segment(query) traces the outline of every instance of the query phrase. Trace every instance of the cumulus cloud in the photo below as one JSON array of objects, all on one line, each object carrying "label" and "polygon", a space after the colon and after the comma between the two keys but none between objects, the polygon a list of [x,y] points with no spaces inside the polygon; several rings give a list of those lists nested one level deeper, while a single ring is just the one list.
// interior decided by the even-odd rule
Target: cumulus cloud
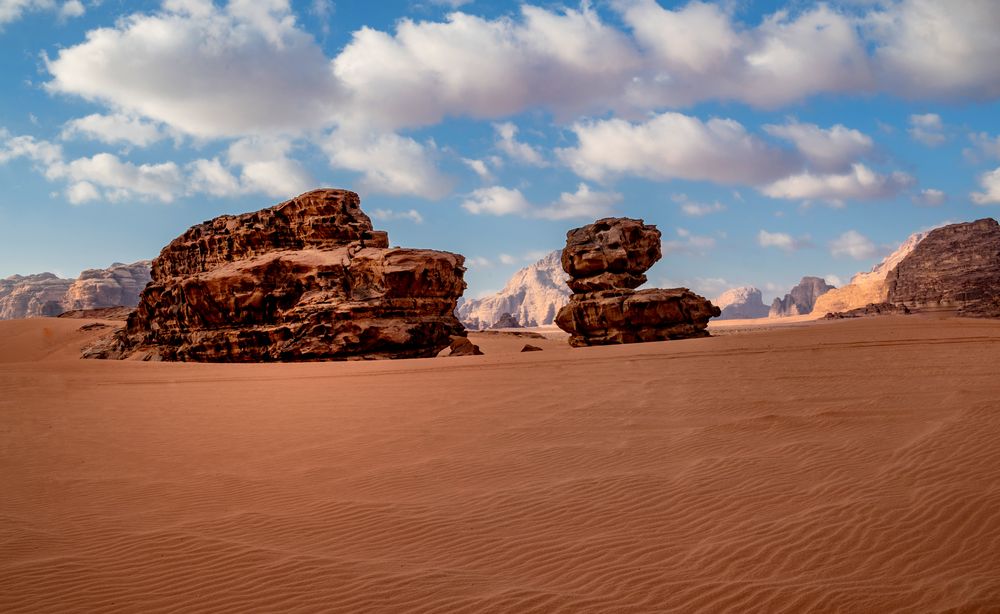
[{"label": "cumulus cloud", "polygon": [[416,209],[411,209],[403,211],[398,211],[387,209],[374,209],[371,213],[371,217],[376,220],[382,221],[401,220],[410,221],[417,224],[421,224],[425,221],[423,217]]},{"label": "cumulus cloud", "polygon": [[53,0],[0,0],[0,28],[4,25],[21,19],[27,12],[56,11],[61,19],[79,17],[85,13],[85,6],[78,0],[69,0],[60,3]]},{"label": "cumulus cloud", "polygon": [[170,203],[184,190],[184,178],[179,166],[173,162],[167,162],[156,164],[136,164],[122,160],[113,154],[100,153],[93,156],[79,158],[65,164],[61,163],[49,168],[48,175],[53,178],[64,179],[71,183],[70,194],[86,193],[90,189],[80,185],[84,183],[100,187],[105,199],[113,201],[135,198],[151,198]]},{"label": "cumulus cloud", "polygon": [[763,229],[759,231],[757,238],[758,245],[765,248],[773,247],[787,251],[792,251],[811,246],[811,241],[808,236],[796,238],[789,234],[778,232],[770,232]]},{"label": "cumulus cloud", "polygon": [[168,0],[156,14],[135,14],[120,19],[115,26],[90,30],[84,42],[60,50],[46,65],[52,76],[46,87],[54,93],[70,94],[101,103],[127,114],[149,118],[196,137],[240,136],[257,133],[295,131],[327,125],[340,94],[328,60],[312,37],[298,28],[287,0],[269,0],[265,2],[231,1],[221,8],[206,0]]},{"label": "cumulus cloud", "polygon": [[66,122],[60,138],[67,139],[78,137],[83,137],[109,144],[128,144],[144,147],[158,141],[164,137],[163,132],[154,124],[144,121],[137,117],[118,114],[105,115],[101,114],[93,114]]},{"label": "cumulus cloud", "polygon": [[479,159],[463,158],[460,160],[477,175],[481,181],[487,182],[493,180],[493,174],[490,170],[486,160]]},{"label": "cumulus cloud", "polygon": [[794,170],[797,163],[792,156],[751,134],[736,120],[715,118],[705,121],[679,113],[667,112],[640,123],[632,123],[619,119],[579,122],[571,127],[579,142],[577,147],[557,149],[558,156],[581,177],[601,181],[620,175],[634,175],[656,180],[682,179],[753,185],[775,180]]},{"label": "cumulus cloud", "polygon": [[798,151],[807,159],[811,166],[820,171],[842,172],[850,168],[852,164],[872,150],[873,144],[872,138],[857,130],[851,129],[839,124],[827,129],[811,124],[791,121],[783,125],[766,125],[762,128],[773,136],[787,140],[793,143]]},{"label": "cumulus cloud", "polygon": [[441,173],[433,162],[437,150],[433,142],[422,144],[411,138],[392,133],[370,133],[347,130],[337,130],[331,134],[323,146],[332,167],[348,169],[362,173],[361,188],[369,192],[396,195],[413,195],[431,199],[440,199],[450,192],[454,183],[453,179]]},{"label": "cumulus cloud", "polygon": [[934,207],[943,205],[947,200],[947,194],[941,190],[930,188],[922,190],[912,198],[914,203],[923,206]]},{"label": "cumulus cloud", "polygon": [[703,203],[692,201],[684,194],[679,194],[672,197],[672,200],[680,205],[681,210],[683,214],[692,217],[700,217],[725,211],[727,209],[724,205],[717,201],[710,203]]},{"label": "cumulus cloud", "polygon": [[831,254],[835,257],[847,256],[859,260],[869,259],[874,257],[878,254],[878,250],[872,241],[860,233],[854,230],[849,230],[831,242],[830,247]]},{"label": "cumulus cloud", "polygon": [[661,241],[661,251],[665,254],[680,253],[701,254],[705,253],[716,245],[716,238],[694,234],[686,228],[676,228],[675,231],[677,238],[671,240]]},{"label": "cumulus cloud", "polygon": [[933,113],[917,114],[910,115],[909,120],[910,127],[908,131],[911,137],[915,140],[931,147],[935,147],[942,144],[947,140],[944,131],[944,126],[940,116]]},{"label": "cumulus cloud", "polygon": [[538,149],[526,143],[517,140],[518,128],[511,122],[506,122],[493,125],[497,136],[496,146],[513,160],[528,165],[542,167],[547,166],[547,162]]},{"label": "cumulus cloud", "polygon": [[979,152],[991,158],[1000,158],[1000,136],[992,136],[985,132],[973,133],[968,136]]},{"label": "cumulus cloud", "polygon": [[563,192],[557,200],[545,206],[534,206],[526,199],[520,190],[497,186],[474,190],[461,205],[472,214],[485,214],[498,216],[511,215],[557,220],[576,218],[587,218],[591,219],[604,217],[613,212],[614,205],[622,200],[622,195],[617,193],[594,191],[584,183],[579,183],[576,192]]},{"label": "cumulus cloud", "polygon": [[913,184],[913,177],[899,171],[886,175],[877,173],[860,163],[855,163],[848,172],[841,174],[818,174],[806,172],[781,179],[763,187],[761,191],[766,195],[776,198],[807,200],[823,200],[836,203],[846,200],[874,200],[892,198]]},{"label": "cumulus cloud", "polygon": [[996,204],[1000,204],[1000,166],[996,169],[982,174],[979,179],[980,186],[984,190],[981,192],[974,192],[970,195],[973,202],[980,205]]}]

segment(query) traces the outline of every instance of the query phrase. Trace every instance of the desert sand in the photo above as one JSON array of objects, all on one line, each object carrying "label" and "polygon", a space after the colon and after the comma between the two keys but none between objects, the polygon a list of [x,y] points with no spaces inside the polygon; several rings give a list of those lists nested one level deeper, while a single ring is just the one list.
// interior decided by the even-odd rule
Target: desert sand
[{"label": "desert sand", "polygon": [[[687,341],[571,349],[563,341],[472,335],[486,356],[369,362],[240,365],[78,361],[79,348],[102,331],[78,331],[86,321],[43,319],[0,322],[0,611],[7,612],[861,612],[997,612],[1000,603],[1000,322],[910,316],[813,323]],[[542,352],[518,353],[524,342],[544,347]]]}]

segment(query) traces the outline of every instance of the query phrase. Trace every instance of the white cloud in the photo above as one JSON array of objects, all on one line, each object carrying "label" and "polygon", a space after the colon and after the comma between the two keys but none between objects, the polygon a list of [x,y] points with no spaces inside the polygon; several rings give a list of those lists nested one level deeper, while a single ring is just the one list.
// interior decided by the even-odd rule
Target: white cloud
[{"label": "white cloud", "polygon": [[973,202],[980,205],[995,204],[1000,204],[1000,166],[996,169],[982,174],[979,179],[979,183],[983,190],[982,192],[972,192],[971,197]]},{"label": "white cloud", "polygon": [[199,159],[189,164],[187,168],[189,172],[189,185],[191,190],[216,196],[232,196],[242,192],[242,187],[238,179],[216,158],[210,159]]},{"label": "white cloud", "polygon": [[828,129],[824,129],[814,124],[804,124],[793,120],[783,125],[766,125],[762,128],[769,134],[792,142],[814,168],[821,171],[842,172],[848,169],[850,165],[873,149],[873,139],[859,131],[838,124]]},{"label": "white cloud", "polygon": [[374,209],[371,213],[371,217],[376,220],[382,221],[397,220],[406,220],[417,224],[421,224],[425,221],[423,217],[416,209],[411,209],[404,211],[397,211],[386,209]]},{"label": "white cloud", "polygon": [[970,134],[970,139],[980,152],[989,157],[994,158],[1000,158],[1000,136],[993,137],[985,132],[976,133]]},{"label": "white cloud", "polygon": [[241,166],[240,181],[245,192],[259,192],[278,198],[290,198],[306,191],[315,186],[316,182],[299,162],[289,157],[292,146],[290,140],[271,137],[241,139],[231,144],[227,154],[230,165]]},{"label": "white cloud", "polygon": [[80,136],[109,144],[117,144],[126,143],[142,147],[149,145],[165,137],[157,125],[144,121],[137,117],[118,114],[107,115],[97,114],[93,114],[66,122],[60,138],[67,139]]},{"label": "white cloud", "polygon": [[443,6],[453,9],[456,9],[471,3],[474,0],[431,0],[431,3],[436,5]]},{"label": "white cloud", "polygon": [[489,259],[479,256],[466,258],[466,264],[470,267],[481,268],[490,267],[493,263]]},{"label": "white cloud", "polygon": [[763,229],[759,231],[757,238],[758,245],[765,248],[773,247],[787,251],[792,251],[804,248],[811,245],[811,241],[808,236],[796,238],[787,233],[775,232],[770,232]]},{"label": "white cloud", "polygon": [[943,144],[946,140],[943,123],[939,115],[932,113],[925,114],[912,114],[909,118],[910,127],[908,131],[912,138],[928,146],[933,147]]},{"label": "white cloud", "polygon": [[703,254],[717,245],[714,237],[697,235],[684,228],[676,228],[675,231],[678,238],[673,240],[661,241],[661,251],[665,254],[680,253]]},{"label": "white cloud", "polygon": [[430,199],[439,199],[449,194],[453,186],[453,179],[441,173],[433,162],[437,147],[431,142],[422,144],[410,138],[391,133],[367,133],[343,130],[334,131],[323,145],[332,166],[356,171],[363,174],[361,184],[363,189],[370,192],[397,195],[412,195]]},{"label": "white cloud", "polygon": [[556,220],[579,218],[595,219],[605,217],[613,212],[614,205],[622,200],[622,195],[617,193],[594,191],[584,183],[579,183],[576,192],[561,192],[559,199],[543,207],[533,206],[518,189],[512,189],[499,186],[477,189],[462,203],[462,207],[473,214],[510,215]]},{"label": "white cloud", "polygon": [[492,181],[494,177],[485,160],[478,159],[462,158],[462,162],[474,172],[480,179],[483,182]]},{"label": "white cloud", "polygon": [[1000,95],[1000,64],[995,59],[1000,56],[1000,15],[995,0],[902,0],[868,16],[867,24],[877,45],[874,58],[885,90],[913,97],[956,99],[960,98],[993,99]]},{"label": "white cloud", "polygon": [[618,175],[634,175],[656,180],[678,179],[715,181],[720,183],[757,184],[778,179],[795,169],[795,161],[791,156],[748,133],[740,123],[730,119],[714,118],[704,122],[697,118],[677,113],[663,113],[641,123],[632,123],[619,119],[575,123],[571,128],[579,140],[577,147],[557,149],[558,156],[579,175],[585,178],[602,181]]},{"label": "white cloud", "polygon": [[913,197],[913,201],[917,204],[932,207],[943,205],[947,200],[947,194],[941,190],[930,188],[921,190],[918,194]]},{"label": "white cloud", "polygon": [[0,0],[0,26],[19,20],[27,13],[45,11],[58,11],[59,18],[64,19],[78,17],[84,14],[85,8],[79,0],[68,0],[60,4],[54,0]]},{"label": "white cloud", "polygon": [[80,181],[69,186],[65,192],[66,196],[70,203],[75,205],[101,199],[101,194],[94,185],[86,181]]},{"label": "white cloud", "polygon": [[845,200],[874,200],[890,198],[912,185],[914,179],[905,173],[897,172],[887,175],[877,173],[860,163],[855,163],[849,172],[842,174],[814,174],[809,171],[781,179],[763,187],[761,191],[766,195],[776,198],[807,200],[811,199],[838,202]]},{"label": "white cloud", "polygon": [[79,158],[67,163],[60,163],[49,168],[48,175],[52,178],[66,179],[72,183],[86,182],[103,189],[104,198],[114,201],[135,198],[154,198],[164,202],[171,202],[184,191],[184,178],[180,168],[173,162],[137,165],[120,159],[115,155],[107,153],[100,153],[93,156]]},{"label": "white cloud", "polygon": [[517,263],[517,259],[510,255],[505,253],[498,254],[498,260],[501,264],[508,265],[512,265]]},{"label": "white cloud", "polygon": [[518,128],[511,122],[506,122],[493,125],[497,136],[496,147],[513,159],[518,162],[532,166],[543,167],[548,165],[543,155],[534,147],[526,143],[517,140]]},{"label": "white cloud", "polygon": [[19,158],[26,158],[47,168],[62,161],[63,157],[62,147],[43,140],[37,140],[33,137],[28,135],[12,136],[5,130],[0,127],[0,139],[2,143],[0,147],[0,164]]},{"label": "white cloud", "polygon": [[518,189],[508,189],[499,185],[475,190],[462,204],[463,208],[474,214],[485,214],[498,216],[515,214],[524,215],[528,213],[532,207]]},{"label": "white cloud", "polygon": [[878,250],[873,242],[865,236],[854,230],[849,230],[830,243],[831,253],[834,257],[848,256],[854,259],[861,260],[872,258],[878,254]]},{"label": "white cloud", "polygon": [[724,205],[717,201],[710,203],[701,203],[692,201],[684,194],[679,194],[672,197],[672,200],[680,205],[682,214],[693,217],[700,217],[724,211],[727,209]]},{"label": "white cloud", "polygon": [[135,14],[120,19],[115,26],[91,30],[83,43],[62,49],[46,64],[53,78],[46,85],[50,91],[100,102],[123,113],[152,119],[199,138],[301,130],[328,124],[340,94],[328,60],[311,36],[297,28],[287,0],[260,2],[233,0],[220,9],[210,2],[194,0],[168,0],[159,14]]}]

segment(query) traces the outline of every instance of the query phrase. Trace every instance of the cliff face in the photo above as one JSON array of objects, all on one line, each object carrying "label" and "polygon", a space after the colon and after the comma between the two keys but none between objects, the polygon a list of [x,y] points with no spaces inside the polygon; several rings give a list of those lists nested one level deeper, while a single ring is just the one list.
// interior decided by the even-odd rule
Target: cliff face
[{"label": "cliff face", "polygon": [[777,298],[773,301],[769,313],[769,317],[781,317],[810,314],[818,298],[835,287],[826,283],[824,279],[816,277],[803,277],[799,283],[783,299]]},{"label": "cliff face", "polygon": [[77,280],[63,279],[51,273],[23,276],[16,275],[0,280],[0,319],[14,319],[44,316],[56,316],[66,311],[99,309],[122,306],[131,308],[138,304],[139,294],[150,279],[150,261],[141,261],[131,264],[116,263],[105,269],[93,269],[84,271]]},{"label": "cliff face", "polygon": [[462,255],[430,250],[389,248],[387,233],[373,230],[356,193],[340,190],[315,190],[270,208],[237,216],[223,216],[193,227],[165,247],[152,263],[152,280],[143,291],[136,311],[129,317],[126,328],[111,339],[85,353],[87,357],[227,362],[284,361],[432,357],[465,332],[454,314],[457,299],[464,289]]},{"label": "cliff face", "polygon": [[480,299],[468,300],[459,305],[457,312],[458,318],[470,328],[479,329],[489,328],[497,323],[504,314],[509,314],[523,326],[540,326],[552,324],[559,309],[569,301],[570,292],[566,282],[567,276],[561,266],[561,250],[557,250],[535,263],[518,271],[497,294]]},{"label": "cliff face", "polygon": [[769,313],[769,308],[762,302],[762,294],[760,290],[751,286],[745,286],[727,290],[711,302],[722,310],[719,319],[747,319],[766,318]]},{"label": "cliff face", "polygon": [[0,319],[14,319],[43,316],[56,316],[64,311],[63,304],[67,291],[74,281],[66,279],[62,279],[51,273],[24,276],[16,275],[0,280]]},{"label": "cliff face", "polygon": [[905,306],[914,311],[932,311],[941,310],[956,311],[961,315],[1000,316],[1000,225],[996,220],[988,218],[972,222],[949,225],[931,231],[887,276],[888,302]]},{"label": "cliff face", "polygon": [[853,277],[848,285],[828,291],[817,299],[813,309],[813,315],[822,316],[828,313],[836,313],[862,309],[871,304],[880,304],[888,301],[888,287],[887,278],[890,272],[907,256],[912,253],[919,243],[927,236],[928,232],[914,233],[892,253],[875,266],[870,272],[858,273]]}]

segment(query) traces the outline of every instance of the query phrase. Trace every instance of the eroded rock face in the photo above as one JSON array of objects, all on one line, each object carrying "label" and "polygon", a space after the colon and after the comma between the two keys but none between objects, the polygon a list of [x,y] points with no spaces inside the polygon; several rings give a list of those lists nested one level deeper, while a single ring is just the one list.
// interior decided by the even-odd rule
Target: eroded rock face
[{"label": "eroded rock face", "polygon": [[713,303],[721,309],[720,319],[747,319],[766,318],[769,313],[769,308],[763,303],[761,290],[751,286],[746,286],[729,289],[713,300]]},{"label": "eroded rock face", "polygon": [[494,324],[506,313],[511,315],[523,326],[532,327],[552,324],[559,309],[569,301],[570,292],[566,285],[566,276],[561,263],[561,250],[552,252],[533,264],[516,272],[501,291],[493,295],[479,299],[466,300],[459,304],[457,315],[466,327],[472,329],[484,329]]},{"label": "eroded rock face", "polygon": [[138,304],[141,291],[151,279],[150,271],[151,261],[141,261],[131,264],[114,263],[108,269],[92,269],[83,271],[68,289],[64,301],[64,307],[67,311],[100,309],[118,306],[132,307]]},{"label": "eroded rock face", "polygon": [[500,317],[490,328],[493,329],[520,328],[520,324],[516,318],[510,313],[503,313]]},{"label": "eroded rock face", "polygon": [[465,331],[452,312],[464,288],[464,258],[459,254],[419,249],[388,249],[387,233],[372,230],[370,218],[362,212],[357,194],[341,190],[316,190],[262,211],[235,216],[223,216],[193,227],[168,245],[152,263],[152,277],[126,327],[108,346],[91,349],[89,357],[123,358],[134,355],[148,359],[239,362],[432,357]]},{"label": "eroded rock face", "polygon": [[685,288],[634,290],[646,280],[644,273],[661,257],[659,230],[638,220],[626,218],[607,218],[567,233],[567,243],[562,255],[563,269],[572,276],[567,283],[574,292],[569,303],[560,310],[555,323],[570,335],[570,345],[581,346],[644,342],[708,336],[707,326],[709,319],[720,315],[720,310],[709,301]]},{"label": "eroded rock face", "polygon": [[972,222],[948,225],[931,231],[888,275],[888,301],[916,311],[954,311],[961,315],[984,317],[1000,317],[1000,225],[995,219],[987,218]]},{"label": "eroded rock face", "polygon": [[16,319],[41,316],[58,316],[63,310],[62,306],[67,290],[74,281],[67,279],[62,279],[50,272],[26,276],[16,275],[0,280],[0,319]]},{"label": "eroded rock face", "polygon": [[812,312],[818,298],[835,287],[828,284],[822,278],[806,276],[802,278],[799,284],[794,287],[784,298],[777,298],[773,301],[769,313],[769,317],[782,317],[808,314]]}]

